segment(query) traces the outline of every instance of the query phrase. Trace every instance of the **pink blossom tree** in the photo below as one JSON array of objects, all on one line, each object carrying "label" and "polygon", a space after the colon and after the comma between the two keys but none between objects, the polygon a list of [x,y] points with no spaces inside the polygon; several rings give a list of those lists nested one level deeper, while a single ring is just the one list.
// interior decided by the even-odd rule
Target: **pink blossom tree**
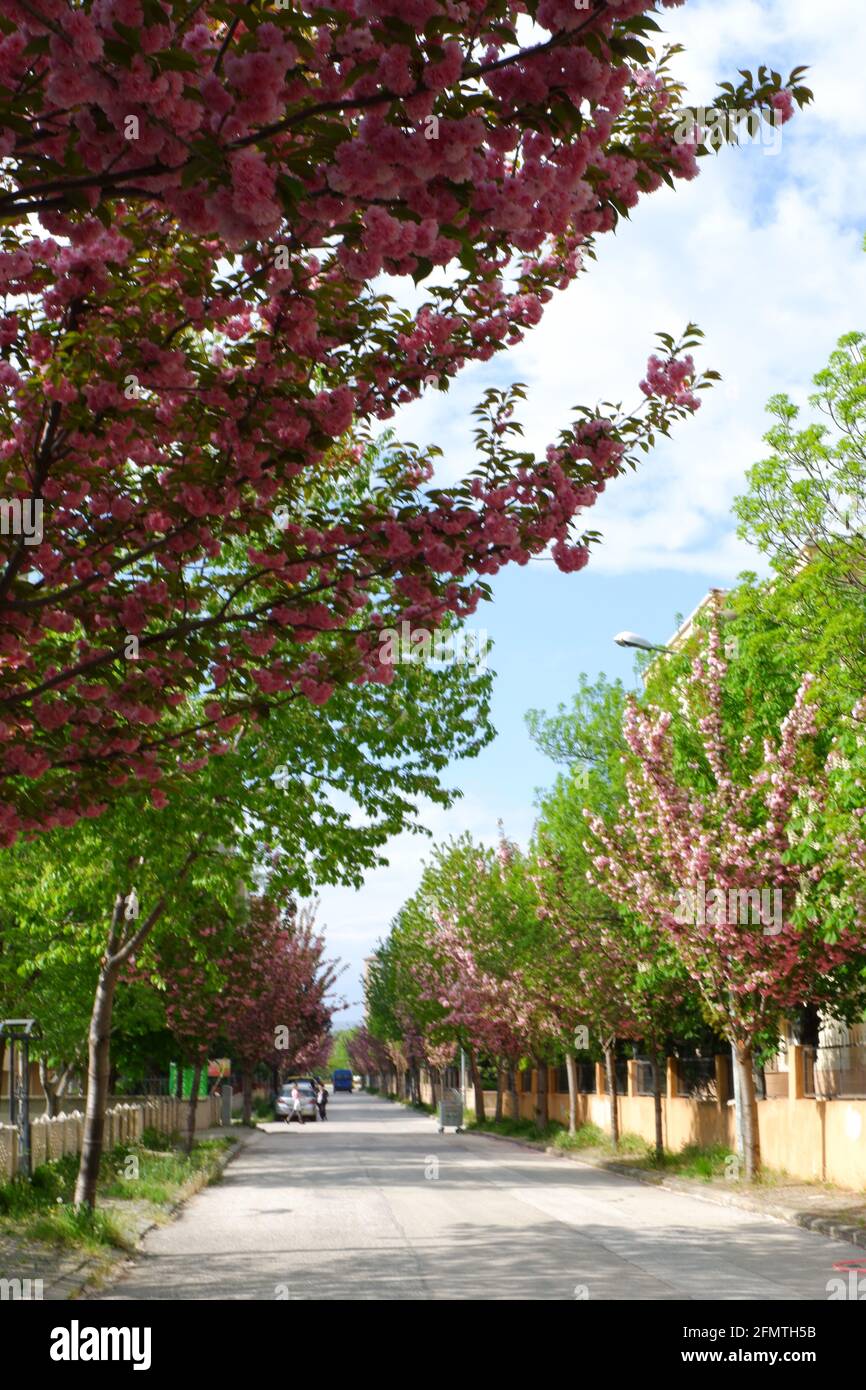
[{"label": "pink blossom tree", "polygon": [[[493,972],[490,963],[485,964],[479,944],[473,943],[466,929],[453,922],[440,920],[426,940],[428,959],[425,974],[430,983],[426,990],[422,983],[421,995],[436,1003],[442,1011],[440,1020],[430,1034],[441,1039],[451,1038],[450,1048],[452,1056],[455,1042],[466,1049],[473,1086],[476,1119],[480,1121],[485,1117],[483,1089],[478,1064],[479,1053],[495,1059],[500,1078],[503,1064],[507,1059],[513,1074],[517,1059],[525,1051],[526,1037],[520,1035],[519,1022],[523,1007],[519,979],[513,974],[509,977]],[[501,1117],[501,1083],[497,1084],[497,1118]]]},{"label": "pink blossom tree", "polygon": [[243,1122],[251,1124],[253,1070],[260,1062],[276,1069],[278,1075],[325,1063],[332,1015],[342,1004],[331,996],[340,970],[324,957],[325,941],[315,930],[314,907],[283,913],[267,898],[253,898],[246,921],[237,928],[222,967],[224,982],[221,998],[222,1031],[232,1056],[239,1061],[243,1079]]},{"label": "pink blossom tree", "polygon": [[197,1104],[202,1073],[224,1028],[226,1012],[225,980],[222,971],[222,953],[219,949],[220,939],[226,936],[224,915],[216,904],[213,918],[196,923],[196,932],[183,936],[169,936],[160,942],[157,956],[159,981],[165,992],[166,1023],[179,1048],[178,1067],[182,1073],[183,1063],[191,1062],[193,1073],[188,1113],[186,1143],[188,1152],[192,1150],[196,1126]]},{"label": "pink blossom tree", "polygon": [[[690,344],[667,339],[643,381],[645,414],[581,410],[540,459],[513,446],[515,392],[488,391],[481,425],[479,470],[454,488],[426,490],[434,454],[396,445],[371,468],[362,456],[371,430],[404,403],[516,343],[593,254],[594,242],[661,184],[693,177],[705,146],[679,136],[681,91],[645,40],[655,27],[647,0],[594,0],[585,12],[567,1],[350,0],[344,7],[140,0],[1,0],[0,9],[0,214],[0,396],[2,492],[20,523],[0,540],[0,842],[95,815],[128,789],[221,749],[228,730],[291,698],[323,704],[339,683],[390,680],[376,634],[402,620],[425,627],[475,610],[487,577],[548,547],[567,572],[586,564],[590,535],[571,526],[614,476],[698,403]],[[808,90],[763,69],[714,103],[787,119]],[[399,307],[373,283],[381,272],[424,286],[416,314]],[[528,14],[537,32],[525,41],[516,24]]]},{"label": "pink blossom tree", "polygon": [[360,1075],[376,1079],[377,1083],[385,1077],[388,1065],[388,1055],[383,1043],[362,1024],[347,1041],[347,1048],[353,1070]]},{"label": "pink blossom tree", "polygon": [[623,725],[630,752],[627,805],[617,819],[591,815],[587,820],[597,846],[592,874],[604,893],[644,921],[656,923],[673,943],[700,994],[708,1020],[733,1043],[742,1107],[745,1176],[750,1180],[761,1165],[752,1060],[757,1042],[778,1025],[781,1013],[831,990],[834,972],[864,951],[863,933],[848,926],[828,935],[806,909],[824,874],[824,863],[811,852],[810,836],[828,805],[827,759],[818,736],[818,711],[809,694],[811,678],[805,678],[775,737],[752,738],[745,704],[731,717],[718,613],[714,614],[679,692],[679,714],[630,702]]}]

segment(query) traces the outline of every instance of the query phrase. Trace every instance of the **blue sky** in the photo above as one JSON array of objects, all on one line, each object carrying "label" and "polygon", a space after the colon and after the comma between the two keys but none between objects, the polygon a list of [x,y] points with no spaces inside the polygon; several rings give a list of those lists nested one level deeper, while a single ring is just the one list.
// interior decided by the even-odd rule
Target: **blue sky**
[{"label": "blue sky", "polygon": [[[522,415],[527,445],[542,451],[568,419],[572,405],[608,399],[634,405],[655,330],[677,332],[693,319],[707,335],[698,361],[724,375],[697,415],[628,477],[615,481],[586,521],[605,536],[585,571],[567,576],[545,561],[505,571],[494,581],[494,599],[473,620],[495,641],[493,721],[499,735],[477,760],[453,766],[449,780],[464,796],[450,811],[424,807],[421,818],[438,840],[465,830],[491,842],[501,817],[509,834],[525,843],[531,831],[536,789],[550,783],[555,770],[532,746],[525,728],[524,711],[569,700],[581,671],[634,681],[633,655],[612,645],[612,636],[626,627],[662,641],[713,585],[729,585],[741,569],[758,567],[757,554],[737,538],[729,509],[750,464],[764,455],[765,400],[781,390],[804,402],[812,379],[843,332],[864,326],[866,294],[863,63],[866,52],[866,5],[855,0],[688,0],[682,8],[662,12],[668,38],[687,47],[675,65],[694,103],[710,104],[718,82],[765,62],[786,74],[796,64],[808,64],[816,103],[784,127],[777,154],[750,144],[703,162],[700,178],[648,198],[616,235],[602,238],[589,273],[547,307],[544,320],[515,351],[469,369],[445,396],[434,392],[402,411],[394,422],[400,436],[444,448],[443,478],[460,476],[472,462],[471,409],[487,386],[521,379],[530,389]],[[389,866],[370,874],[363,890],[322,889],[320,915],[331,951],[350,964],[343,983],[353,1006],[340,1020],[347,1024],[361,1018],[361,963],[418,879],[429,840],[405,835],[388,846]]]}]

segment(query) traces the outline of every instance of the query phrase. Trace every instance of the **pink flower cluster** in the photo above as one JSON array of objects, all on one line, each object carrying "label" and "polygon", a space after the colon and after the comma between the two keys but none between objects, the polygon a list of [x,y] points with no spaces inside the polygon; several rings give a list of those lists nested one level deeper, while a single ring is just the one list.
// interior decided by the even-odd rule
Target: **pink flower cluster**
[{"label": "pink flower cluster", "polygon": [[700,406],[700,401],[689,388],[695,374],[695,365],[692,357],[688,355],[680,359],[671,358],[665,361],[653,354],[648,361],[646,378],[640,382],[640,387],[646,396],[657,396],[696,411]]}]

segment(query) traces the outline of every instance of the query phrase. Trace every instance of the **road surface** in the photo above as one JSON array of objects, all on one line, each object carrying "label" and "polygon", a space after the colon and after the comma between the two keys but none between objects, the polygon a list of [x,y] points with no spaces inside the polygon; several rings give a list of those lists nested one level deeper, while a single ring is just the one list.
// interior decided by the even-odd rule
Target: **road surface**
[{"label": "road surface", "polygon": [[244,1299],[707,1300],[825,1300],[834,1262],[858,1255],[852,1247],[746,1211],[719,1205],[486,1137],[437,1133],[432,1118],[369,1095],[336,1093],[330,1100],[327,1123],[269,1126],[255,1133],[219,1183],[193,1198],[174,1222],[152,1232],[122,1278],[100,1297],[111,1300]]}]

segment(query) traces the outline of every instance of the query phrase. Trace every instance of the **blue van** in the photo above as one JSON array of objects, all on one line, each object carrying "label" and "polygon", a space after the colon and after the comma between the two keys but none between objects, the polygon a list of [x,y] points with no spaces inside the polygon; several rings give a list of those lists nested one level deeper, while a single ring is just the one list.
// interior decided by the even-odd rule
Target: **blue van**
[{"label": "blue van", "polygon": [[335,1069],[332,1074],[333,1091],[347,1091],[351,1092],[353,1088],[353,1074],[351,1070],[345,1069]]}]

